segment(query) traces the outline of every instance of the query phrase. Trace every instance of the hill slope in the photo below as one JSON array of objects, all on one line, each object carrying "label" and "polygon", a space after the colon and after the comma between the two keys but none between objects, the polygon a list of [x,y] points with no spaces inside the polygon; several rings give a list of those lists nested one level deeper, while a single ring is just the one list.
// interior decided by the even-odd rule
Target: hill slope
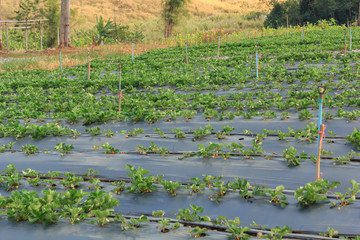
[{"label": "hill slope", "polygon": [[[115,9],[116,18],[126,24],[149,19],[159,18],[161,14],[161,0],[71,0],[71,5],[72,9],[77,9],[77,17],[80,18],[81,26],[92,25],[96,22],[96,15],[102,15],[105,19],[114,18],[114,11]],[[246,14],[253,11],[267,11],[266,4],[261,0],[192,0],[189,6],[190,15],[194,17],[207,17],[217,15],[223,15],[231,13],[236,14]],[[14,16],[14,12],[21,0],[2,0],[2,18]]]}]

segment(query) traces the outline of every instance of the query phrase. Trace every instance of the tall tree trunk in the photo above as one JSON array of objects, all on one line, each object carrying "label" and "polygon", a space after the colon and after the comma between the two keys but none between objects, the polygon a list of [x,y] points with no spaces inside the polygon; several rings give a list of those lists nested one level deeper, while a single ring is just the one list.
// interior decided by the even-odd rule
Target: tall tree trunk
[{"label": "tall tree trunk", "polygon": [[[2,28],[0,28],[0,50],[3,50],[3,46],[2,35]],[[1,19],[1,0],[0,1],[0,21]],[[0,26],[2,27],[3,26],[2,22]]]},{"label": "tall tree trunk", "polygon": [[61,14],[60,33],[60,43],[59,47],[71,47],[70,28],[70,0],[61,0]]}]

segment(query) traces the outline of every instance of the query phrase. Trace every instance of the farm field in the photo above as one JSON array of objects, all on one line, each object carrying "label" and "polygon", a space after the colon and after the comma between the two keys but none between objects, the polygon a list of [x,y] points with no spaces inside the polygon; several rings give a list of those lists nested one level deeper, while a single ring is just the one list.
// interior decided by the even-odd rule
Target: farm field
[{"label": "farm field", "polygon": [[[23,237],[34,239],[49,237],[56,239],[89,239],[102,238],[190,239],[197,236],[206,239],[254,239],[260,238],[325,239],[335,236],[356,238],[360,231],[359,220],[360,120],[360,63],[360,29],[352,28],[352,40],[350,44],[349,30],[341,26],[325,26],[323,30],[308,29],[303,36],[301,32],[222,43],[218,53],[218,44],[204,44],[155,50],[135,56],[128,55],[114,59],[92,60],[89,81],[87,65],[81,65],[51,71],[37,70],[0,73],[0,170],[2,174],[0,178],[0,235],[12,239]],[[324,88],[322,116],[326,128],[321,151],[321,179],[316,181],[316,171],[319,107],[319,90]],[[121,111],[119,111],[119,95],[121,99]]]}]

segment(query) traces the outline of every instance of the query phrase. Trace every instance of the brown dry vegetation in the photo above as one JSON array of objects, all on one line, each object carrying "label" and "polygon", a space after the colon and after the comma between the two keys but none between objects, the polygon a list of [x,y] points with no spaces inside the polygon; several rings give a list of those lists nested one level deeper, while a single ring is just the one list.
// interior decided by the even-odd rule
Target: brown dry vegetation
[{"label": "brown dry vegetation", "polygon": [[[76,16],[78,19],[78,28],[91,28],[96,22],[96,15],[102,16],[106,19],[113,19],[115,11],[117,21],[126,24],[140,22],[151,19],[159,19],[161,12],[161,0],[72,0],[71,3],[72,9],[75,9],[77,13]],[[231,14],[239,14],[243,15],[253,11],[258,11],[262,12],[268,10],[264,0],[192,0],[188,8],[191,17],[198,17],[202,18],[211,16]],[[14,16],[14,12],[18,6],[20,0],[2,0],[2,10],[3,18]]]}]

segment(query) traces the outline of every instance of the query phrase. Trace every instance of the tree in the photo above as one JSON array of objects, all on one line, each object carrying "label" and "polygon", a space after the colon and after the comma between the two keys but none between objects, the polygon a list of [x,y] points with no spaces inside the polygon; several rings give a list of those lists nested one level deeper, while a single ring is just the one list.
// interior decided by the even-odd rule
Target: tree
[{"label": "tree", "polygon": [[162,0],[162,4],[163,8],[162,13],[162,17],[165,23],[165,27],[164,32],[165,38],[167,38],[171,36],[172,31],[173,27],[178,21],[180,16],[185,14],[187,13],[186,8],[187,3],[191,1],[189,0]]},{"label": "tree", "polygon": [[60,23],[60,5],[58,1],[59,0],[47,0],[43,6],[40,10],[41,14],[45,18],[49,20],[45,22],[44,28],[45,26],[45,38],[46,46],[51,47],[55,45],[56,44],[57,36],[57,29]]},{"label": "tree", "polygon": [[60,29],[60,43],[59,47],[71,47],[70,28],[70,0],[61,0],[61,10]]}]

